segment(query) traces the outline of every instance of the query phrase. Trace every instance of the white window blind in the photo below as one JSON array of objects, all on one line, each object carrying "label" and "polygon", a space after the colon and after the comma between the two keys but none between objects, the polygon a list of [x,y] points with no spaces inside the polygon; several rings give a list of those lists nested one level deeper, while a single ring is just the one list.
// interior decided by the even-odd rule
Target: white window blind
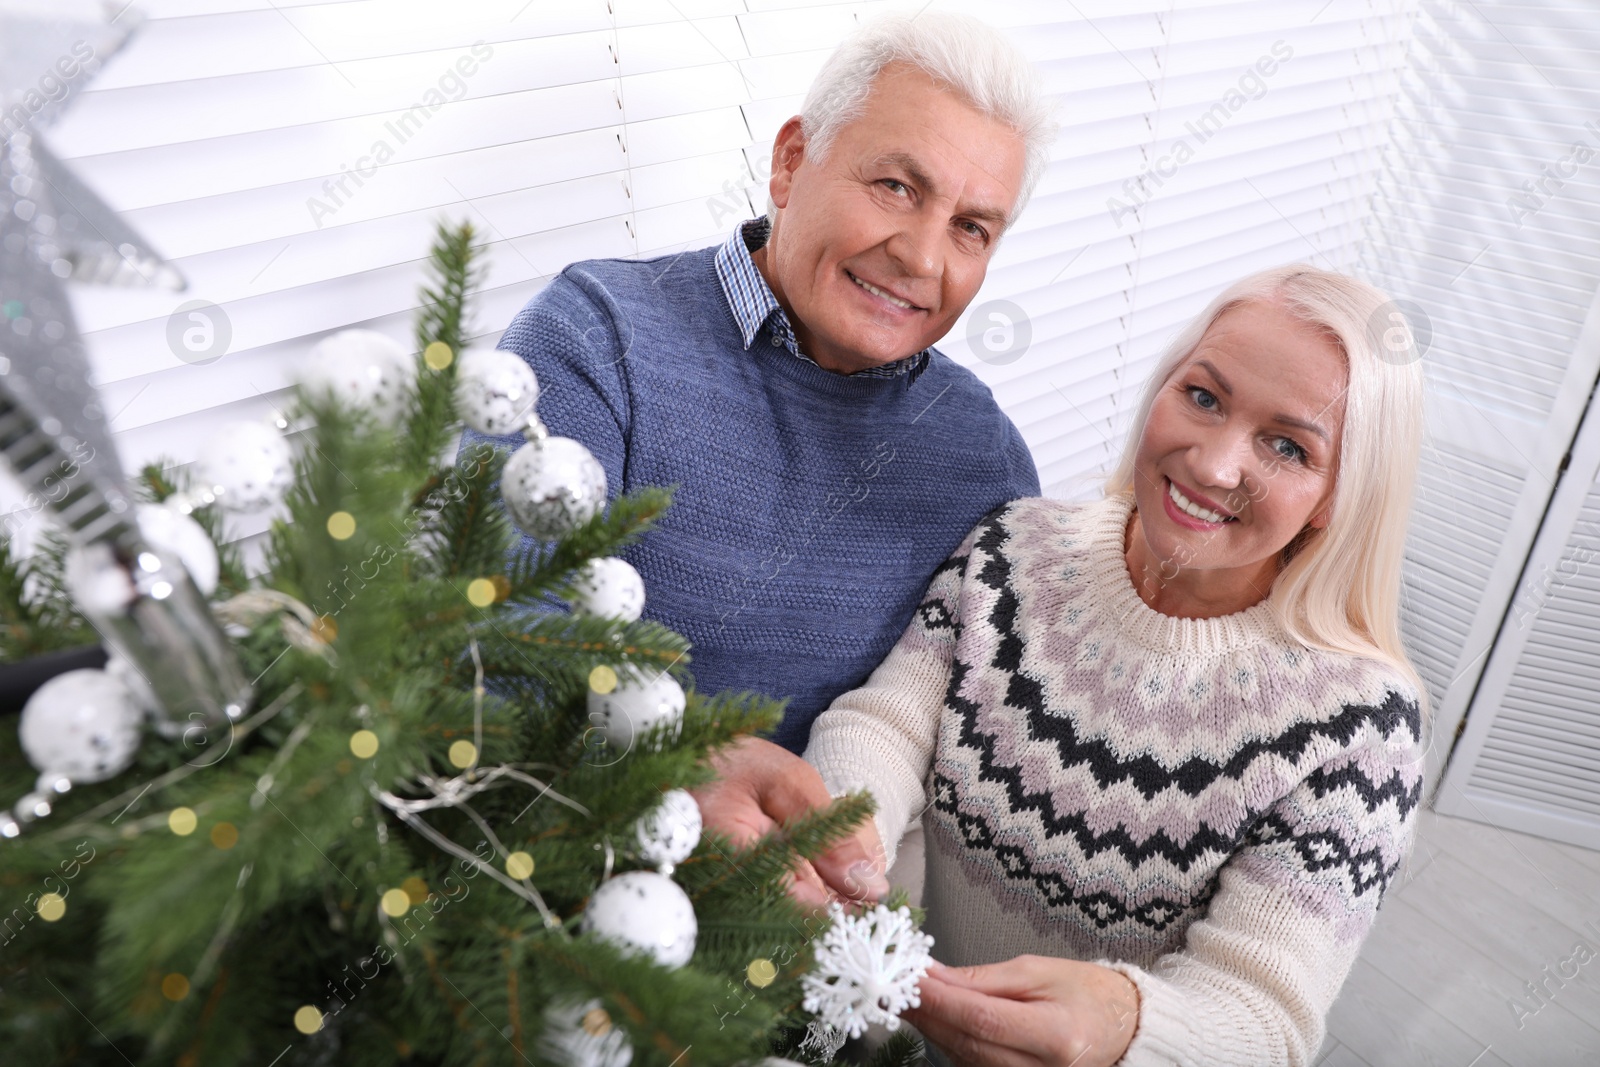
[{"label": "white window blind", "polygon": [[[1028,210],[1001,246],[983,291],[946,344],[984,378],[1030,442],[1047,496],[1091,496],[1099,484],[1093,477],[1119,453],[1133,408],[1155,359],[1171,338],[1226,284],[1254,270],[1297,260],[1336,270],[1353,267],[1395,97],[1409,24],[1404,2],[1058,3],[1045,0],[1003,0],[982,5],[982,16],[1008,29],[1060,97],[1061,132],[1050,169]],[[992,299],[1010,300],[1028,316],[1033,341],[1024,356],[1002,366],[980,361],[968,342],[970,319]]]},{"label": "white window blind", "polygon": [[[550,276],[575,259],[669,253],[721,241],[737,220],[763,210],[771,140],[832,48],[865,16],[930,4],[796,0],[480,0],[444,6],[430,0],[263,3],[252,0],[142,0],[148,20],[47,137],[60,155],[180,267],[192,283],[181,295],[74,288],[74,298],[119,447],[129,468],[161,454],[187,463],[213,431],[234,418],[267,416],[288,387],[291,362],[329,331],[361,324],[407,340],[427,242],[437,218],[471,219],[487,241],[488,287],[476,298],[475,333],[490,342]],[[1062,134],[1031,207],[1004,241],[973,311],[998,298],[1020,307],[1033,337],[1027,352],[1005,366],[979,359],[966,342],[969,314],[940,346],[988,382],[1033,448],[1047,493],[1072,494],[1110,457],[1151,361],[1173,332],[1227,282],[1253,269],[1292,260],[1352,266],[1409,29],[1406,0],[1062,3],[1057,0],[936,1],[936,7],[970,11],[1010,33],[1061,99]],[[229,354],[206,366],[188,365],[167,347],[167,315],[197,297],[220,305],[233,327]],[[445,101],[423,118],[413,109],[433,90]],[[393,155],[371,170],[380,143]]]}]

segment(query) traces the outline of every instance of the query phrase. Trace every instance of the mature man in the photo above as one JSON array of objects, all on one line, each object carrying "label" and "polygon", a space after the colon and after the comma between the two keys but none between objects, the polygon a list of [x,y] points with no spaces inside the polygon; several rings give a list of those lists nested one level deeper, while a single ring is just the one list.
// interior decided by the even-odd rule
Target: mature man
[{"label": "mature man", "polygon": [[[649,616],[683,633],[693,644],[693,671],[699,690],[750,689],[790,700],[773,739],[749,738],[718,756],[721,780],[697,793],[707,822],[741,842],[829,798],[818,774],[800,759],[812,720],[839,694],[862,683],[902,633],[933,571],[983,515],[1009,499],[1038,493],[1037,474],[1022,438],[977,378],[929,346],[948,331],[979,289],[999,239],[1023,205],[1044,164],[1052,131],[1029,66],[1003,38],[972,19],[932,12],[871,22],[840,46],[773,145],[769,217],[746,222],[722,247],[649,260],[600,260],[571,264],[516,316],[499,345],[526,358],[541,377],[540,415],[552,432],[582,440],[604,466],[612,492],[677,483],[674,505],[645,540],[623,553],[645,578]],[[798,876],[797,896],[819,902],[832,891],[880,895],[886,887],[870,827]]]}]

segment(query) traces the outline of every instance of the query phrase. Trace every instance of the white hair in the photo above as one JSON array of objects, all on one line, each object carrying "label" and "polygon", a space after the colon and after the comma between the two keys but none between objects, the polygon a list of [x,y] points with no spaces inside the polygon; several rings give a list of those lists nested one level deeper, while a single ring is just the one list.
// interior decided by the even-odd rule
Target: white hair
[{"label": "white hair", "polygon": [[[1305,527],[1285,548],[1267,602],[1287,633],[1309,646],[1376,658],[1398,669],[1415,689],[1426,722],[1429,696],[1403,645],[1399,624],[1403,554],[1423,433],[1423,369],[1409,323],[1382,291],[1356,278],[1299,264],[1260,271],[1229,286],[1174,339],[1152,374],[1118,463],[1104,482],[1107,495],[1133,492],[1137,450],[1155,398],[1221,314],[1249,301],[1274,304],[1338,341],[1348,374],[1341,444],[1327,526]],[[1400,361],[1379,353],[1387,332],[1399,328],[1403,334],[1398,350],[1413,355]]]},{"label": "white hair", "polygon": [[[1022,186],[1007,221],[1008,228],[1027,203],[1044,170],[1057,132],[1052,102],[1043,96],[1038,74],[1026,57],[998,31],[973,17],[949,12],[925,11],[917,15],[887,14],[865,23],[842,42],[821,68],[803,102],[800,117],[807,153],[818,162],[825,159],[840,129],[861,116],[876,78],[887,65],[898,62],[911,65],[954,92],[981,113],[1011,126],[1024,142],[1025,160]],[[776,209],[769,195],[768,214],[775,217]]]}]

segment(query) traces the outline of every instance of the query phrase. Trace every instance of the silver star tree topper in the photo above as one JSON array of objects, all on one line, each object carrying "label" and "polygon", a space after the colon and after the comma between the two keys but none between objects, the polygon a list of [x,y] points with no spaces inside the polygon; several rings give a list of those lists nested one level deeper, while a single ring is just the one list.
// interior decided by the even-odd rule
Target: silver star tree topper
[{"label": "silver star tree topper", "polygon": [[0,0],[0,130],[6,137],[0,153],[0,452],[25,485],[47,501],[79,550],[98,566],[120,568],[135,594],[117,610],[84,608],[104,638],[137,665],[171,719],[218,726],[242,715],[251,694],[235,656],[202,596],[176,559],[148,545],[136,525],[134,497],[116,452],[64,286],[67,279],[104,284],[185,287],[181,276],[104,202],[50,153],[35,131],[55,120],[111,54],[122,46],[139,20],[131,11],[81,0]]}]

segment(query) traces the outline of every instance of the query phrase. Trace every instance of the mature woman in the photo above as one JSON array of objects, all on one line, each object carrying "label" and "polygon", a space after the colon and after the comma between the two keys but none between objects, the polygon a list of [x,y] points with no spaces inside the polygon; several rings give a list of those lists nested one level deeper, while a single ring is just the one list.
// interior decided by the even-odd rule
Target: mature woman
[{"label": "mature woman", "polygon": [[908,1019],[959,1064],[1309,1064],[1323,1039],[1327,1014],[1410,842],[1421,785],[1425,696],[1400,642],[1397,619],[1402,549],[1421,431],[1421,369],[1376,344],[1385,295],[1349,277],[1296,265],[1255,275],[1229,288],[1177,340],[1154,374],[1105,499],[1089,504],[1020,499],[987,516],[940,569],[902,639],[863,686],[840,697],[817,719],[806,755],[834,794],[866,787],[879,801],[875,824],[891,860],[907,825],[920,814],[928,847],[923,901],[939,961]]}]

